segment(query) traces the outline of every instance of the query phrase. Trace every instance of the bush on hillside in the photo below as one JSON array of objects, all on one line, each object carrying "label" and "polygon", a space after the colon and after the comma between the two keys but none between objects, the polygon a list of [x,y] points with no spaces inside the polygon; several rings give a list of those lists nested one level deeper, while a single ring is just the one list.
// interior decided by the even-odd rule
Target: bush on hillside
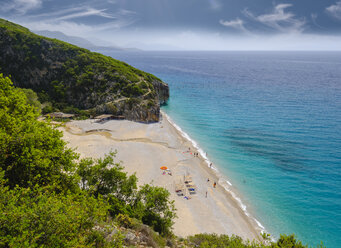
[{"label": "bush on hillside", "polygon": [[134,174],[129,176],[123,170],[124,167],[121,164],[114,161],[115,153],[111,153],[102,159],[92,160],[94,159],[83,159],[79,164],[77,172],[81,179],[81,188],[87,191],[96,197],[102,196],[107,200],[110,205],[110,212],[113,217],[120,214],[124,214],[133,217],[154,228],[154,230],[164,235],[171,235],[171,230],[175,216],[174,202],[169,199],[170,193],[164,188],[147,185],[138,190],[137,185],[137,178]]},{"label": "bush on hillside", "polygon": [[72,150],[66,147],[66,143],[61,138],[63,134],[47,123],[36,120],[39,114],[33,106],[28,103],[26,96],[22,90],[13,87],[11,80],[0,75],[0,122],[1,126],[0,131],[0,165],[5,174],[9,186],[13,188],[17,185],[23,187],[27,187],[37,185],[43,186],[52,185],[62,191],[76,188],[77,185],[72,174],[75,168],[74,160],[78,157]]},{"label": "bush on hillside", "polygon": [[92,197],[85,194],[57,194],[43,188],[22,188],[18,187],[11,189],[3,184],[3,179],[0,187],[0,247],[110,247],[108,242],[105,241],[105,232],[99,231],[94,228],[97,224],[106,220],[108,206],[103,200]]}]

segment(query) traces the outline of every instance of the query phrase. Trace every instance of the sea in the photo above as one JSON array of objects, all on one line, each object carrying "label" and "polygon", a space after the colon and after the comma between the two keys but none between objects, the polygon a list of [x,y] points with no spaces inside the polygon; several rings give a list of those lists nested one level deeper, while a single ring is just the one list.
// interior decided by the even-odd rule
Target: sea
[{"label": "sea", "polygon": [[276,239],[282,234],[295,234],[297,238],[310,247],[315,247],[322,242],[326,247],[341,247],[341,52],[218,52],[189,51],[119,52],[114,51],[106,54],[147,72],[152,73],[170,85],[170,99],[162,109],[170,119],[201,149],[201,153],[214,165],[228,182],[229,188],[247,214],[258,221],[259,226]]}]

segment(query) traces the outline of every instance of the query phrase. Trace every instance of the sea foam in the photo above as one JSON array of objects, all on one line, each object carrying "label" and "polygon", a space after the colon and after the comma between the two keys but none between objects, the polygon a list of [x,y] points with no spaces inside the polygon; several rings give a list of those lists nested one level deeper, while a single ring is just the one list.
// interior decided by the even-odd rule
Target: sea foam
[{"label": "sea foam", "polygon": [[208,158],[206,154],[203,149],[199,146],[197,142],[193,139],[174,122],[164,111],[161,111],[162,116],[164,116],[167,120],[180,134],[180,135],[191,143],[193,147],[195,147],[209,168],[213,170],[218,177],[219,178],[218,183],[220,185],[227,191],[238,204],[241,209],[246,216],[252,221],[256,224],[261,234],[262,233],[267,233],[265,227],[254,217],[247,211],[247,207],[237,195],[231,188],[232,187],[232,183],[225,178],[221,177],[224,176],[219,172],[218,168],[214,166],[210,166],[212,163]]}]

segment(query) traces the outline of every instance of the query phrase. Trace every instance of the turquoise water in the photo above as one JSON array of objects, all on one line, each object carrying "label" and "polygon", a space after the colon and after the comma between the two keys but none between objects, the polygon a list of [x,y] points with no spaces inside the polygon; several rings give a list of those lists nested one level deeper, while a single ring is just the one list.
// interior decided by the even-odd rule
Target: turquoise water
[{"label": "turquoise water", "polygon": [[282,233],[290,234],[295,233],[304,243],[315,246],[322,240],[327,247],[341,247],[341,53],[304,52],[300,53],[288,52],[124,52],[115,52],[110,55],[158,76],[169,84],[171,96],[167,106],[162,109],[208,153],[209,158],[238,190],[244,203],[255,218],[276,238]]}]

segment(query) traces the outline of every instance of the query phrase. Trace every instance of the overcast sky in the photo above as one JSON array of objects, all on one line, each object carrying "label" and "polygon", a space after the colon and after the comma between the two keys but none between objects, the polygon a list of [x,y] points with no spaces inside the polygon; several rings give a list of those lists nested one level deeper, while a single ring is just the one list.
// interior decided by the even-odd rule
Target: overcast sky
[{"label": "overcast sky", "polygon": [[341,0],[285,0],[281,1],[265,0],[90,0],[86,1],[74,0],[0,0],[0,17],[7,19],[25,26],[34,31],[42,30],[59,31],[69,35],[83,37],[99,45],[107,45],[111,44],[126,47],[156,50],[182,49],[191,50],[341,50]]}]

